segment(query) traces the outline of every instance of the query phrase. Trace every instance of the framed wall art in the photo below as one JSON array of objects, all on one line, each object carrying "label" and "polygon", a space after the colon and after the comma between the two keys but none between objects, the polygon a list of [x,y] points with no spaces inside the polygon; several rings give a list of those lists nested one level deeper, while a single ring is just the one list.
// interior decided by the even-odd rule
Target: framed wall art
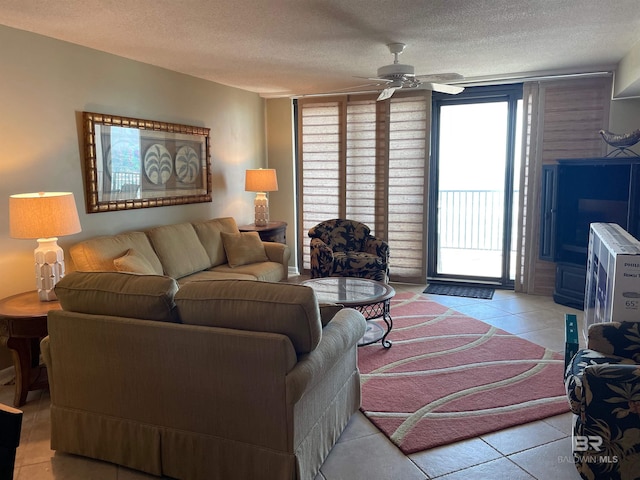
[{"label": "framed wall art", "polygon": [[87,112],[83,112],[83,128],[85,155],[85,191],[87,212],[91,213],[194,203],[211,202],[210,130],[206,128]]}]

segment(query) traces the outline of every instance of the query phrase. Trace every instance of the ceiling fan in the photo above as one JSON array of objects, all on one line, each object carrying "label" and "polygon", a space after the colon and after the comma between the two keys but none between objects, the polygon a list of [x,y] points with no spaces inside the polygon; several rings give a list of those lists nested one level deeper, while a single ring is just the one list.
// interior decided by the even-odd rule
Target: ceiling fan
[{"label": "ceiling fan", "polygon": [[377,99],[379,101],[390,98],[396,90],[403,89],[426,89],[438,92],[450,94],[457,94],[463,91],[464,87],[446,84],[445,82],[449,82],[464,79],[462,75],[455,73],[450,73],[426,75],[415,75],[414,66],[399,63],[398,57],[404,50],[406,46],[404,43],[391,43],[387,45],[391,53],[395,56],[393,64],[383,66],[377,69],[377,77],[372,78],[366,77],[361,77],[378,83],[362,86],[377,86],[384,85],[384,88]]}]

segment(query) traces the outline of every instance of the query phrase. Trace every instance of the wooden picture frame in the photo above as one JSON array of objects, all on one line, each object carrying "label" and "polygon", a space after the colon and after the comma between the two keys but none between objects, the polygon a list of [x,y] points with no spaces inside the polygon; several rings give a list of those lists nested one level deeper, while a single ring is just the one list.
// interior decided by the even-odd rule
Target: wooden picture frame
[{"label": "wooden picture frame", "polygon": [[85,159],[85,192],[87,213],[92,213],[207,202],[212,202],[211,188],[210,129],[206,128],[89,112],[82,112]]}]

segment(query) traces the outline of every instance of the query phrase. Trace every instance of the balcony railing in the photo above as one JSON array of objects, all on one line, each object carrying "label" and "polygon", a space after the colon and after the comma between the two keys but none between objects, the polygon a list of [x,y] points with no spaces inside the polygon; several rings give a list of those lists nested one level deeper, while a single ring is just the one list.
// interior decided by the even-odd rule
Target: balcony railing
[{"label": "balcony railing", "polygon": [[[491,190],[439,190],[439,247],[455,249],[480,250],[501,251],[503,243],[504,216],[504,192]],[[515,191],[514,200],[514,212],[518,212],[518,195]],[[512,242],[512,250],[516,243]]]}]

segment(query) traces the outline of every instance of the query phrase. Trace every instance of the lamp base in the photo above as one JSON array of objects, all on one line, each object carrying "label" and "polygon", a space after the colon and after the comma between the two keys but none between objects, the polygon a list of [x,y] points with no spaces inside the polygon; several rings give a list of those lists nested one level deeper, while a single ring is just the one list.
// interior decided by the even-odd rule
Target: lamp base
[{"label": "lamp base", "polygon": [[255,222],[254,222],[256,226],[266,226],[269,222],[269,206],[268,199],[265,192],[257,192],[254,202],[255,210]]},{"label": "lamp base", "polygon": [[64,277],[65,272],[64,261],[64,253],[61,247],[58,246],[56,237],[37,239],[38,246],[34,251],[36,283],[38,294],[40,301],[52,301],[57,299],[54,289],[57,282]]}]

